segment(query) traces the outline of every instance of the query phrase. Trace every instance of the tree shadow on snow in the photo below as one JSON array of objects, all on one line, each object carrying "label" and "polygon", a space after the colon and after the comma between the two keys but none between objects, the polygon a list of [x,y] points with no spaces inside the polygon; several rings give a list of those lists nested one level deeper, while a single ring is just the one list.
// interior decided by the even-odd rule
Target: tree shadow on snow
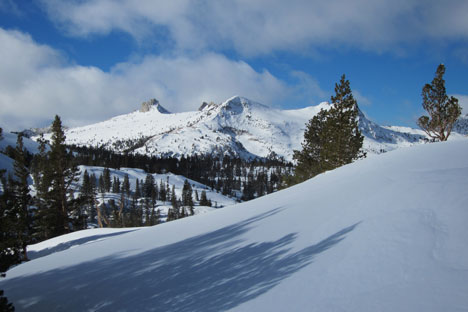
[{"label": "tree shadow on snow", "polygon": [[277,212],[276,210],[215,231],[169,245],[157,248],[132,256],[116,255],[69,267],[10,280],[3,285],[7,296],[14,303],[18,310],[45,311],[196,311],[208,312],[229,310],[266,292],[294,273],[311,263],[314,257],[343,240],[346,234],[353,230],[357,224],[344,228],[318,243],[295,252],[291,252],[291,245],[297,236],[294,232],[274,241],[243,244],[240,235],[251,229],[252,224]]},{"label": "tree shadow on snow", "polygon": [[127,230],[129,231],[124,231],[112,233],[104,234],[98,234],[77,239],[65,242],[52,247],[37,251],[32,250],[28,252],[28,258],[31,260],[36,259],[42,257],[80,245],[107,238],[115,236],[120,235],[134,231],[135,230]]}]

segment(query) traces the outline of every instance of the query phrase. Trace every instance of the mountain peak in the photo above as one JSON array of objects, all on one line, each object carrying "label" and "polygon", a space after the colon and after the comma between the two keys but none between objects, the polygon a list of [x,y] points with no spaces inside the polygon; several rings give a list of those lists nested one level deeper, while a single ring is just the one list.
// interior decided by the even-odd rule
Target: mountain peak
[{"label": "mountain peak", "polygon": [[233,96],[227,100],[223,103],[221,105],[225,110],[233,112],[237,114],[238,114],[245,110],[245,109],[248,110],[254,107],[259,108],[267,108],[269,107],[265,105],[248,99],[244,97],[238,96]]},{"label": "mountain peak", "polygon": [[154,98],[142,103],[139,111],[145,113],[143,112],[148,112],[152,110],[156,110],[160,113],[165,114],[170,114],[170,112],[163,107],[159,102],[158,100]]}]

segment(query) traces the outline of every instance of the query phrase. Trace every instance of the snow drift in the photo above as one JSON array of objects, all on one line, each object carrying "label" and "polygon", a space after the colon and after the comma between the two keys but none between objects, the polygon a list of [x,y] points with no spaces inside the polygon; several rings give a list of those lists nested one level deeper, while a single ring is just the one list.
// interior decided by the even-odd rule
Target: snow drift
[{"label": "snow drift", "polygon": [[135,231],[120,233],[39,258],[11,269],[0,285],[19,311],[225,311],[433,311],[462,311],[468,308],[468,191],[468,142],[464,140],[405,148],[357,162],[319,176],[296,186],[255,200],[205,214]]}]

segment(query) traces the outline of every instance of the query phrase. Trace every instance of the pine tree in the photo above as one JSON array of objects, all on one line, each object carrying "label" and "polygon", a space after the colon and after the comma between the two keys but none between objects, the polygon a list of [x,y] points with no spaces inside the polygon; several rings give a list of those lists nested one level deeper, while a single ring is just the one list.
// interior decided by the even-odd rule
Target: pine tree
[{"label": "pine tree", "polygon": [[109,168],[104,168],[103,173],[103,178],[104,188],[106,192],[110,192],[111,190],[112,184],[110,172]]},{"label": "pine tree", "polygon": [[112,188],[112,193],[119,194],[121,190],[120,189],[120,179],[118,177],[114,177],[113,179]]},{"label": "pine tree", "polygon": [[[95,180],[95,176],[93,175],[90,177],[86,169],[83,175],[83,180],[82,185],[80,189],[80,207],[84,208],[85,213],[83,218],[86,218],[84,221],[89,217],[93,222],[96,215],[94,207],[96,197],[95,188],[92,181]],[[82,226],[86,227],[86,221]]]},{"label": "pine tree", "polygon": [[134,195],[136,199],[137,197],[137,199],[141,197],[141,191],[140,184],[138,179],[136,179],[136,184],[135,191]]},{"label": "pine tree", "polygon": [[161,178],[159,189],[159,199],[164,202],[166,201],[166,189],[164,184]]},{"label": "pine tree", "polygon": [[[4,176],[4,170],[0,170],[0,183],[3,191],[0,194],[0,277],[5,277],[5,272],[12,266],[21,262],[21,257],[22,243],[18,238],[16,227],[17,219],[13,209],[12,208],[14,204],[14,198]],[[14,311],[13,304],[9,303],[2,290],[0,290],[0,311]],[[2,140],[2,130],[0,127],[0,140]]]},{"label": "pine tree", "polygon": [[210,203],[207,198],[206,191],[204,190],[202,190],[199,204],[202,206],[211,206]]},{"label": "pine tree", "polygon": [[42,134],[37,141],[39,144],[38,153],[34,155],[32,166],[32,172],[34,183],[36,190],[36,195],[33,199],[33,202],[36,207],[36,211],[33,218],[33,238],[38,241],[41,241],[53,237],[53,231],[55,219],[55,212],[50,205],[49,194],[49,190],[51,186],[52,180],[51,168],[49,160],[49,154],[47,150],[47,144]]},{"label": "pine tree", "polygon": [[17,217],[16,226],[17,234],[22,246],[22,252],[23,260],[28,260],[26,247],[31,242],[32,226],[32,216],[30,210],[31,197],[29,193],[29,186],[28,182],[29,174],[29,170],[26,165],[26,152],[23,145],[22,133],[17,135],[17,142],[15,151],[14,170],[15,179],[11,183],[13,191],[14,201],[14,211]]},{"label": "pine tree", "polygon": [[192,188],[188,180],[185,180],[184,183],[182,193],[182,201],[184,206],[187,206],[193,208]]},{"label": "pine tree", "polygon": [[454,124],[461,114],[461,108],[458,103],[458,99],[452,96],[449,98],[446,93],[445,82],[443,78],[445,71],[445,66],[441,64],[437,67],[436,75],[431,84],[427,84],[422,88],[423,108],[428,112],[429,116],[421,116],[417,122],[419,126],[427,135],[433,139],[441,141],[446,141],[450,135]]},{"label": "pine tree", "polygon": [[332,107],[328,110],[322,110],[308,122],[304,136],[304,140],[302,144],[302,151],[294,151],[294,159],[297,163],[295,170],[295,183],[303,181],[327,170],[331,170],[366,156],[362,149],[363,137],[359,130],[358,125],[359,110],[357,103],[352,94],[349,81],[343,75],[339,83],[335,85],[335,95],[331,97]]},{"label": "pine tree", "polygon": [[71,200],[73,200],[69,194],[72,183],[77,181],[78,169],[73,163],[72,156],[67,151],[65,145],[65,136],[60,118],[60,117],[56,115],[52,127],[52,140],[49,155],[49,160],[51,179],[51,187],[49,191],[49,198],[50,206],[55,213],[55,221],[52,225],[54,236],[62,235],[71,231],[69,221]]},{"label": "pine tree", "polygon": [[[177,199],[177,197],[175,193],[175,187],[176,186],[172,185],[172,189],[170,199],[171,197],[171,203],[172,207],[173,208],[169,209],[168,216],[168,221],[175,220],[179,218],[180,217],[179,212],[179,203]],[[170,213],[170,217],[169,215]]]},{"label": "pine tree", "polygon": [[126,196],[129,197],[131,188],[128,174],[125,174],[124,179],[122,185],[122,192],[125,193]]},{"label": "pine tree", "polygon": [[154,177],[152,174],[148,173],[145,178],[145,181],[143,185],[143,196],[147,198],[151,198],[153,196],[154,192],[154,188],[155,184]]}]

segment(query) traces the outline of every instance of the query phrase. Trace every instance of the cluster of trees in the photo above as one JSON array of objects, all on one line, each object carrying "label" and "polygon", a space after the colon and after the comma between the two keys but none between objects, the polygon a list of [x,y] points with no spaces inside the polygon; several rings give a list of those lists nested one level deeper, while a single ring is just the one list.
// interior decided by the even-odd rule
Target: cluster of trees
[{"label": "cluster of trees", "polygon": [[164,173],[169,172],[180,175],[199,182],[225,195],[248,200],[279,190],[283,182],[284,177],[292,172],[293,165],[273,153],[270,157],[263,159],[244,160],[240,158],[224,157],[209,155],[199,155],[177,158],[159,158],[142,155],[126,154],[117,154],[103,148],[97,148],[73,146],[67,146],[75,155],[76,160],[79,164],[91,166],[98,166],[117,169],[124,167],[139,168],[151,173]]},{"label": "cluster of trees", "polygon": [[[293,158],[296,162],[294,174],[286,178],[286,185],[296,184],[321,173],[344,165],[366,156],[362,149],[363,137],[359,130],[358,123],[359,110],[358,105],[352,94],[349,81],[343,74],[339,83],[335,85],[335,95],[331,97],[332,107],[327,110],[323,109],[307,123],[301,150],[295,150]],[[461,108],[456,98],[447,96],[443,76],[445,72],[445,66],[441,63],[437,68],[435,77],[431,83],[424,86],[422,90],[423,108],[428,112],[429,116],[421,116],[417,122],[421,129],[433,140],[446,141],[451,133],[454,124],[461,114]]]},{"label": "cluster of trees", "polygon": [[[114,227],[143,226],[151,226],[160,223],[161,211],[157,207],[158,201],[165,205],[170,202],[172,208],[168,211],[167,222],[194,214],[194,204],[192,187],[188,181],[185,181],[181,199],[176,194],[175,189],[175,185],[169,185],[169,178],[166,181],[160,180],[158,184],[153,175],[148,172],[144,180],[140,180],[136,179],[132,187],[128,174],[125,175],[121,183],[119,176],[111,178],[111,172],[109,168],[105,168],[98,179],[93,172],[90,176],[86,170],[83,175],[83,180],[80,190],[79,198],[87,221],[96,223],[101,227],[105,226]],[[206,191],[202,190],[200,199],[197,191],[195,191],[196,200],[200,205],[207,206],[212,206],[211,200],[207,199]],[[105,200],[109,196],[113,198]],[[117,201],[113,199],[117,197]]]}]

